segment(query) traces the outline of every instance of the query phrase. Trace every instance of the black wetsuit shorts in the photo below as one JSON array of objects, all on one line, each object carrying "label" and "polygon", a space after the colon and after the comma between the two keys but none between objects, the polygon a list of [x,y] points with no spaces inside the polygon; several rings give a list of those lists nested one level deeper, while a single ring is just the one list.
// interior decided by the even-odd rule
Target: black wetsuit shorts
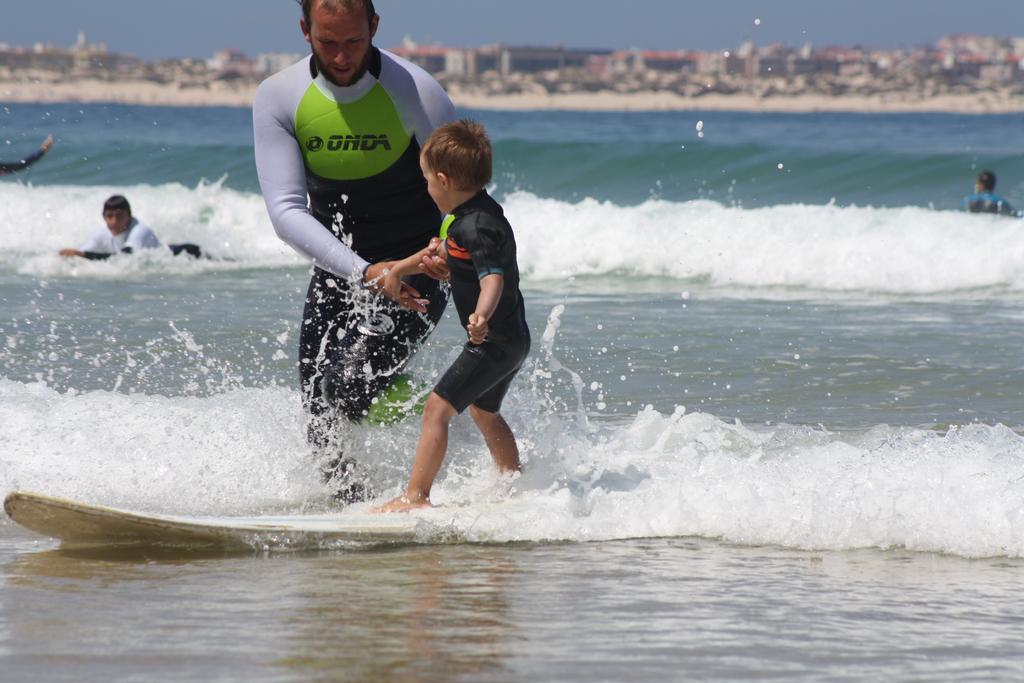
[{"label": "black wetsuit shorts", "polygon": [[483,344],[477,345],[468,342],[459,356],[435,387],[434,392],[446,400],[460,413],[471,405],[490,413],[499,413],[504,398],[512,381],[522,365],[530,350],[530,338],[528,334],[510,339],[500,339],[498,335],[490,334]]}]

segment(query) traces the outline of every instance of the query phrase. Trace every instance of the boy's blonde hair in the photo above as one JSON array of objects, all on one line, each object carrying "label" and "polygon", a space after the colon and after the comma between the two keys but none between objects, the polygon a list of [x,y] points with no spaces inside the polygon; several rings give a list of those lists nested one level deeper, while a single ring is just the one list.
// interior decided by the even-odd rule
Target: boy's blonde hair
[{"label": "boy's blonde hair", "polygon": [[493,152],[490,140],[483,125],[473,120],[459,120],[442,125],[429,136],[421,151],[421,156],[426,167],[432,172],[445,174],[457,190],[470,191],[484,188],[491,181]]}]

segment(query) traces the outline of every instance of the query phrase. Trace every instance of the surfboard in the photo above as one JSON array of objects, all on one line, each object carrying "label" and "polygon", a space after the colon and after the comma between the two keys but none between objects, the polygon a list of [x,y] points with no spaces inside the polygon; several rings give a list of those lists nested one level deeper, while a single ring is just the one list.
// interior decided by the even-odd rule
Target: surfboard
[{"label": "surfboard", "polygon": [[320,515],[241,517],[175,516],[107,507],[33,493],[18,491],[5,496],[4,507],[7,515],[19,525],[46,536],[59,539],[64,547],[130,545],[234,550],[316,548],[349,543],[368,544],[413,542],[427,538],[436,527],[413,514],[360,514],[343,512]]}]

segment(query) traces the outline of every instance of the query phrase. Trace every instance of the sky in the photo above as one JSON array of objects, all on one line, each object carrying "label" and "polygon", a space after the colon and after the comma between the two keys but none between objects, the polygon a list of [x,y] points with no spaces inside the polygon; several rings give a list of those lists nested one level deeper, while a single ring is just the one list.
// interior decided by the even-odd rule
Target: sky
[{"label": "sky", "polygon": [[[382,22],[376,43],[383,48],[399,44],[406,35],[421,44],[439,43],[462,48],[495,43],[514,45],[563,45],[576,48],[725,50],[749,39],[760,45],[779,41],[793,45],[861,45],[871,47],[906,47],[929,44],[945,34],[962,33],[1024,37],[1024,0],[709,0],[703,3],[690,0],[375,0]],[[40,42],[70,46],[81,29],[91,42],[106,42],[111,51],[151,59],[174,57],[208,57],[219,48],[234,47],[252,55],[264,52],[303,52],[305,45],[298,27],[299,9],[293,0],[0,0],[0,42],[25,46]]]}]

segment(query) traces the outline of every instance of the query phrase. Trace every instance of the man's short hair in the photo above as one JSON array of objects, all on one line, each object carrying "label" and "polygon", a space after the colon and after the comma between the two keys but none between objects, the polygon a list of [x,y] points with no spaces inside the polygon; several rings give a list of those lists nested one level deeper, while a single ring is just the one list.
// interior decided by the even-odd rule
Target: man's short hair
[{"label": "man's short hair", "polygon": [[491,180],[493,152],[490,140],[483,125],[473,120],[459,120],[442,125],[431,134],[425,143],[421,152],[425,165],[430,171],[443,173],[449,178],[456,189],[464,191],[478,190],[486,186]]},{"label": "man's short hair", "polygon": [[131,214],[131,208],[127,199],[121,195],[113,195],[106,200],[103,207],[103,212],[123,210],[130,216]]},{"label": "man's short hair", "polygon": [[977,182],[986,192],[992,192],[995,188],[997,180],[995,175],[992,171],[984,170],[978,176]]},{"label": "man's short hair", "polygon": [[368,21],[372,22],[373,18],[376,14],[373,2],[373,0],[296,0],[301,5],[303,17],[306,23],[307,28],[311,26],[311,12],[315,2],[324,5],[329,9],[334,11],[341,10],[350,10],[355,8],[361,6],[365,9]]}]

